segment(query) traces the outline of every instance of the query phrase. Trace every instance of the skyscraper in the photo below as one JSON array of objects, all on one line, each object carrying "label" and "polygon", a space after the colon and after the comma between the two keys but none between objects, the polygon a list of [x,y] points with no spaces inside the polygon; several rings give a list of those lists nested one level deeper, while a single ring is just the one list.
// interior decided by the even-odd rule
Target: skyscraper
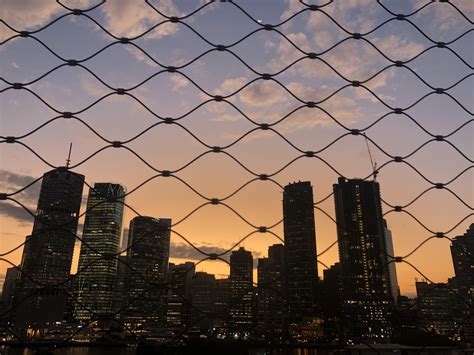
[{"label": "skyscraper", "polygon": [[168,275],[169,287],[167,299],[166,329],[173,331],[179,331],[190,323],[191,285],[191,281],[195,273],[195,264],[192,262],[187,262],[183,264],[169,264],[169,271]]},{"label": "skyscraper", "polygon": [[257,323],[259,331],[271,335],[275,335],[284,331],[286,302],[286,294],[285,250],[283,244],[276,244],[269,247],[268,252],[268,258],[258,258],[258,277],[257,300]]},{"label": "skyscraper", "polygon": [[462,314],[464,333],[466,338],[472,343],[474,343],[474,264],[474,224],[471,224],[469,228],[464,235],[457,236],[452,240],[451,251],[455,274],[453,282],[458,290],[459,294],[459,307]]},{"label": "skyscraper", "polygon": [[214,312],[215,283],[216,283],[215,275],[204,272],[196,272],[191,281],[192,318],[192,323],[197,326],[202,334],[208,333],[213,328],[213,319],[207,315]]},{"label": "skyscraper", "polygon": [[341,177],[337,184],[333,185],[336,213],[341,279],[341,299],[343,307],[343,317],[350,337],[357,339],[370,339],[382,341],[387,341],[392,334],[391,323],[391,308],[393,301],[388,263],[386,240],[383,221],[379,186],[377,182],[358,179],[347,180]]},{"label": "skyscraper", "polygon": [[230,282],[231,296],[230,313],[231,321],[230,328],[240,331],[251,330],[253,323],[253,260],[251,252],[246,250],[242,246],[236,251],[232,251],[230,258]]},{"label": "skyscraper", "polygon": [[395,305],[398,303],[399,291],[398,281],[396,269],[396,263],[393,258],[395,257],[393,245],[392,234],[388,228],[387,223],[385,219],[383,219],[384,229],[384,234],[386,249],[386,253],[388,257],[389,262],[390,262],[388,266],[390,282],[390,287],[393,300]]},{"label": "skyscraper", "polygon": [[132,219],[130,225],[128,243],[128,262],[130,267],[126,271],[125,286],[127,294],[126,309],[124,310],[125,322],[133,325],[163,326],[165,322],[165,311],[167,291],[164,286],[168,271],[171,219],[158,219],[151,217],[139,216]]},{"label": "skyscraper", "polygon": [[227,330],[229,316],[230,296],[230,282],[229,278],[225,278],[221,279],[216,279],[215,289],[214,296],[214,312],[216,315],[213,326],[218,329],[223,331]]},{"label": "skyscraper", "polygon": [[299,182],[285,186],[283,194],[283,217],[287,284],[288,314],[291,322],[299,322],[305,317],[310,317],[315,315],[317,308],[318,298],[317,293],[318,275],[317,266],[316,243],[312,186],[309,182]]},{"label": "skyscraper", "polygon": [[58,168],[45,173],[43,176],[32,234],[26,238],[20,267],[22,271],[15,299],[16,315],[16,326],[23,328],[26,324],[35,325],[41,327],[53,322],[62,321],[67,291],[66,283],[69,278],[76,235],[84,180],[84,176],[67,170],[67,168]]},{"label": "skyscraper", "polygon": [[117,263],[119,248],[123,214],[124,189],[120,184],[106,183],[96,183],[89,191],[81,248],[79,258],[77,289],[77,306],[75,310],[75,318],[80,321],[86,322],[92,319],[103,318],[108,319],[113,312],[114,304],[114,296],[117,268]]}]

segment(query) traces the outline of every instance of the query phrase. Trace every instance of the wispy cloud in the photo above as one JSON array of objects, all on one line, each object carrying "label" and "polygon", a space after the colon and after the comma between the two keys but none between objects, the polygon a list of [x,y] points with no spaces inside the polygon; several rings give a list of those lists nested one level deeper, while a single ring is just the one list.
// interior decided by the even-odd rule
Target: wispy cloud
[{"label": "wispy cloud", "polygon": [[[105,27],[116,36],[131,37],[139,35],[164,19],[148,5],[144,2],[140,2],[124,0],[108,1],[99,7],[99,8],[105,20]],[[29,30],[44,25],[59,13],[65,11],[59,4],[54,1],[34,0],[3,0],[0,10],[0,18],[4,19],[9,25],[19,30]],[[157,38],[174,34],[178,31],[179,25],[167,23],[159,26],[148,34],[145,38]],[[152,2],[155,7],[168,16],[179,16],[180,13],[172,0],[162,0]],[[70,0],[65,2],[66,5],[77,8],[87,8],[97,3],[97,1],[89,0]],[[2,40],[10,36],[14,33],[4,26],[0,27],[0,39]]]},{"label": "wispy cloud", "polygon": [[[0,170],[0,178],[1,184],[0,184],[2,191],[8,191],[9,193],[17,191],[23,188],[38,178],[33,176],[25,175],[20,174],[5,170]],[[21,201],[27,204],[37,203],[36,202],[38,198],[41,185],[41,181],[39,181],[34,184],[16,195],[15,194],[15,198],[17,198]]]},{"label": "wispy cloud", "polygon": [[[197,250],[188,244],[180,243],[171,243],[170,250],[170,257],[173,258],[183,259],[197,261],[201,260],[207,257],[205,254],[201,253]],[[209,254],[214,253],[218,254],[226,252],[228,248],[218,246],[206,245],[195,245],[202,251]],[[254,250],[251,250],[254,262],[254,267],[256,267],[257,259],[262,257],[262,253]],[[231,253],[230,251],[222,256],[222,259],[229,261]]]},{"label": "wispy cloud", "polygon": [[[0,170],[0,189],[9,193],[15,192],[25,187],[34,181],[37,177],[15,173],[5,170]],[[27,225],[32,223],[34,219],[24,208],[14,202],[6,201],[2,201],[0,204],[0,215],[13,219],[21,225]],[[23,204],[32,212],[35,213],[35,206],[37,202],[41,185],[41,181],[37,182],[21,192],[15,195],[14,198]]]}]

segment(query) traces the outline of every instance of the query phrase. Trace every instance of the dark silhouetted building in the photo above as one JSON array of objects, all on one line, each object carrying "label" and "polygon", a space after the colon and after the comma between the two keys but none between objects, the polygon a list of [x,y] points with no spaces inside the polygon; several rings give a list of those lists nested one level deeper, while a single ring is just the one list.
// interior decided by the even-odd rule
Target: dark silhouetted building
[{"label": "dark silhouetted building", "polygon": [[12,315],[11,309],[13,305],[14,300],[15,290],[18,284],[21,274],[19,269],[15,267],[11,267],[7,269],[2,289],[1,300],[1,312],[4,316],[0,317],[4,320],[11,320],[11,313]]},{"label": "dark silhouetted building", "polygon": [[203,272],[196,272],[191,281],[192,318],[192,323],[199,328],[201,334],[207,334],[213,329],[213,319],[208,315],[213,313],[214,309],[214,301],[216,280],[214,275]]},{"label": "dark silhouetted building", "polygon": [[321,306],[324,317],[324,330],[325,338],[330,341],[338,338],[341,333],[341,306],[342,306],[340,298],[341,285],[340,264],[336,263],[329,268],[323,271],[323,279],[321,283]]},{"label": "dark silhouetted building", "polygon": [[452,258],[455,272],[455,276],[451,282],[457,290],[458,296],[458,308],[461,314],[464,333],[466,339],[474,344],[474,256],[474,224],[471,224],[469,228],[464,235],[455,237],[452,242],[451,249]]},{"label": "dark silhouetted building", "polygon": [[379,342],[388,341],[392,335],[391,317],[393,301],[385,235],[380,196],[379,184],[374,181],[366,181],[359,179],[347,180],[339,177],[338,184],[333,185],[335,204],[340,263],[341,285],[341,297],[344,326],[349,337],[353,339],[368,339]]},{"label": "dark silhouetted building", "polygon": [[311,317],[316,314],[318,306],[318,278],[315,229],[313,198],[312,186],[310,182],[299,182],[285,186],[283,196],[283,211],[284,233],[286,268],[287,281],[288,313],[291,322],[298,322],[307,317]]},{"label": "dark silhouetted building", "polygon": [[214,322],[214,328],[224,331],[228,329],[228,323],[230,307],[230,281],[228,277],[223,279],[216,279],[215,289],[214,296],[214,312],[216,315]]},{"label": "dark silhouetted building", "polygon": [[276,336],[284,332],[285,327],[286,305],[286,284],[285,261],[285,252],[283,244],[276,244],[269,247],[268,254],[268,258],[258,258],[258,277],[257,300],[256,312],[257,320],[257,330],[269,336]]},{"label": "dark silhouetted building", "polygon": [[59,168],[48,172],[43,175],[41,187],[32,234],[26,237],[21,264],[22,271],[14,301],[16,310],[16,325],[22,329],[27,324],[40,327],[63,320],[64,309],[68,291],[66,282],[70,275],[74,245],[76,238],[78,219],[84,182],[84,176],[67,170],[67,168]]},{"label": "dark silhouetted building", "polygon": [[183,264],[169,264],[168,282],[169,286],[167,302],[166,329],[173,331],[180,331],[190,324],[191,304],[191,281],[195,273],[195,264],[192,262],[187,262]]},{"label": "dark silhouetted building", "polygon": [[421,331],[442,335],[451,336],[455,330],[455,325],[453,317],[453,295],[451,290],[446,283],[430,283],[422,281],[424,282],[416,282],[417,301],[416,305],[418,317],[418,325]]},{"label": "dark silhouetted building", "polygon": [[398,281],[396,269],[396,263],[394,259],[395,257],[393,245],[392,234],[388,228],[386,220],[384,218],[383,222],[384,226],[384,235],[385,239],[386,251],[388,258],[389,263],[388,268],[390,280],[390,287],[394,304],[398,304],[399,290]]},{"label": "dark silhouetted building", "polygon": [[231,296],[230,313],[231,323],[229,327],[234,330],[241,331],[248,331],[252,329],[253,325],[253,260],[251,252],[246,250],[242,246],[237,250],[232,252],[230,258],[230,286]]},{"label": "dark silhouetted building", "polygon": [[130,223],[127,254],[129,266],[126,271],[125,283],[126,293],[125,323],[129,324],[133,327],[139,326],[148,327],[165,326],[167,288],[166,290],[165,285],[168,271],[171,219],[158,219],[151,217],[138,216],[132,219]]},{"label": "dark silhouetted building", "polygon": [[124,189],[121,185],[110,183],[95,183],[93,188],[89,190],[85,220],[79,259],[77,287],[77,306],[75,310],[75,318],[82,322],[89,322],[90,320],[109,319],[114,311],[115,288],[118,258],[123,215]]}]

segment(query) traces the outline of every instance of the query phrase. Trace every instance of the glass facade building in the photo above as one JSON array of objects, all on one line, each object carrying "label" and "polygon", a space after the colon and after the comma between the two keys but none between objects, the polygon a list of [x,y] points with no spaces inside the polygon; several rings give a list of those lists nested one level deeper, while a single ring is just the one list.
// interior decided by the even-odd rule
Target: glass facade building
[{"label": "glass facade building", "polygon": [[20,268],[22,271],[14,301],[16,306],[15,324],[23,329],[26,324],[41,327],[53,322],[62,321],[68,290],[66,285],[69,278],[78,223],[84,180],[84,176],[67,170],[67,168],[58,168],[48,172],[43,175],[32,234],[26,237]]},{"label": "glass facade building", "polygon": [[195,264],[192,262],[187,262],[183,264],[170,264],[168,278],[169,286],[167,302],[166,328],[174,332],[181,330],[190,323],[190,319],[191,287],[191,281],[195,273]]},{"label": "glass facade building", "polygon": [[78,321],[85,322],[110,317],[114,310],[114,304],[118,256],[122,226],[125,190],[121,185],[110,183],[96,183],[89,191],[83,234],[79,258],[77,288],[77,303],[74,315]]},{"label": "glass facade building", "polygon": [[383,221],[379,186],[377,182],[358,179],[347,180],[339,177],[338,184],[333,185],[335,204],[340,264],[342,313],[347,336],[353,339],[370,339],[378,341],[388,341],[393,332],[391,325],[391,311],[394,303],[387,255],[386,234]]},{"label": "glass facade building", "polygon": [[130,223],[127,253],[127,259],[129,266],[126,271],[125,282],[126,295],[127,299],[124,311],[124,322],[134,327],[150,327],[165,326],[167,289],[165,284],[167,280],[170,242],[170,235],[171,219],[160,219],[143,216],[139,216],[132,219]]},{"label": "glass facade building", "polygon": [[452,259],[455,272],[455,276],[452,281],[458,290],[459,298],[459,309],[462,316],[462,324],[466,340],[467,340],[474,344],[474,257],[474,222],[464,234],[453,238],[451,248]]},{"label": "glass facade building", "polygon": [[305,182],[299,182],[290,184],[284,187],[283,198],[283,215],[287,288],[288,308],[287,312],[291,322],[300,322],[306,317],[311,317],[315,315],[318,307],[318,277],[316,247],[315,222],[314,217],[313,195],[311,183],[307,181]]},{"label": "glass facade building", "polygon": [[285,260],[285,252],[283,244],[276,244],[269,247],[268,252],[268,258],[258,258],[258,277],[257,300],[257,308],[256,312],[257,320],[257,329],[261,332],[270,336],[274,336],[280,334],[285,330],[286,306],[286,283]]},{"label": "glass facade building", "polygon": [[231,324],[229,324],[229,328],[243,331],[252,329],[253,323],[253,260],[251,252],[246,250],[242,246],[237,250],[232,252],[230,258],[230,285],[231,297],[230,312]]}]

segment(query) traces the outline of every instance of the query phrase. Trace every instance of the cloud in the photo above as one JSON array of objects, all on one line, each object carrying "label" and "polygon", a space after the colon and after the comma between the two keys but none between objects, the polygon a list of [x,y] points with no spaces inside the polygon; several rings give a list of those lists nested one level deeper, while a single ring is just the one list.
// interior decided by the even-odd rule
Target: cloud
[{"label": "cloud", "polygon": [[[141,34],[164,19],[160,15],[144,2],[121,0],[108,1],[99,7],[98,11],[101,11],[104,17],[104,25],[110,32],[119,37],[132,37]],[[49,22],[58,14],[67,11],[54,1],[34,0],[3,0],[0,10],[0,18],[4,19],[9,25],[19,30],[29,30],[37,28]],[[170,35],[175,33],[180,29],[177,24],[166,23],[157,27],[156,29],[147,34],[146,38],[157,38]],[[161,0],[159,1],[154,1],[153,5],[163,13],[169,16],[180,16],[181,14],[174,4],[172,0]],[[64,2],[68,7],[85,9],[99,2],[98,1],[88,0],[65,0]],[[3,25],[0,29],[0,41],[9,37],[15,33],[11,31]]]},{"label": "cloud", "polygon": [[[238,77],[226,79],[217,87],[213,91],[212,95],[217,95],[226,96],[233,93],[239,89],[246,84],[250,80],[243,76]],[[225,111],[227,105],[209,105],[208,110],[214,113],[221,113]],[[236,101],[236,96],[231,96],[225,100],[227,100],[233,103]],[[202,92],[200,94],[201,99],[207,100],[210,98]]]},{"label": "cloud", "polygon": [[[452,4],[439,2],[433,4],[427,7],[422,11],[418,12],[416,16],[420,19],[424,18],[430,20],[428,24],[432,32],[436,33],[435,38],[442,40],[451,40],[462,33],[453,33],[452,30],[459,29],[463,24],[466,30],[469,30],[470,25],[452,5],[459,9],[463,14],[472,20],[474,16],[474,2],[471,0],[455,0],[450,2]],[[417,2],[413,2],[413,10],[418,9],[423,3]]]},{"label": "cloud", "polygon": [[412,58],[420,53],[426,47],[419,43],[402,38],[396,35],[391,35],[381,38],[375,38],[371,41],[385,54],[393,59],[398,60],[407,60]]},{"label": "cloud", "polygon": [[[321,56],[341,74],[350,80],[364,80],[373,75],[385,66],[389,64],[387,60],[368,44],[362,41],[348,40]],[[309,12],[301,17],[305,31],[301,33],[301,26],[297,27],[300,31],[290,32],[295,23],[290,20],[288,28],[288,37],[300,48],[307,52],[321,52],[349,36],[324,15],[319,12]],[[372,0],[346,0],[332,3],[324,8],[326,12],[349,31],[363,33],[373,29],[380,21],[383,10],[377,6],[373,6]],[[407,60],[420,53],[426,47],[420,43],[393,34],[388,36],[378,37],[371,36],[370,40],[382,51],[395,60]],[[336,79],[337,75],[325,65],[316,61],[305,59],[285,72],[287,75],[323,79]],[[275,59],[270,62],[270,67],[275,71],[280,70],[304,55],[296,49],[282,37],[275,46]],[[287,13],[294,13],[300,7],[289,0]],[[385,86],[384,78],[378,78],[378,87]]]},{"label": "cloud", "polygon": [[[29,214],[20,206],[10,202],[2,201],[0,204],[0,214],[12,219],[16,220],[19,224],[24,225],[29,225],[34,222],[34,218]],[[32,207],[28,207],[33,214],[36,211]]]},{"label": "cloud", "polygon": [[[55,1],[33,0],[3,0],[0,9],[0,18],[4,19],[9,25],[18,30],[23,30],[35,28],[41,26],[51,19],[53,15],[57,13],[62,8]],[[0,40],[3,40],[16,33],[11,31],[3,25],[0,29]]]},{"label": "cloud", "polygon": [[239,93],[239,98],[241,102],[249,106],[257,107],[261,107],[271,105],[276,103],[281,102],[285,99],[284,93],[278,85],[272,81],[264,81],[260,80],[253,83],[249,86]]},{"label": "cloud", "polygon": [[133,46],[128,45],[124,47],[127,51],[139,61],[144,63],[151,67],[158,67],[158,65],[154,62],[140,50],[134,46]]},{"label": "cloud", "polygon": [[189,85],[189,81],[184,77],[178,74],[173,74],[175,75],[171,75],[169,78],[172,84],[172,90],[175,92],[177,92],[186,87]]},{"label": "cloud", "polygon": [[[297,108],[301,103],[296,101],[292,96],[288,95],[279,87],[275,87],[271,89],[257,90],[253,90],[251,95],[242,100],[243,92],[239,97],[244,112],[255,121],[272,123],[278,121],[285,114]],[[320,125],[326,125],[333,124],[333,120],[320,110],[305,108],[295,112],[275,127],[281,133],[287,133],[294,132],[301,129],[310,128]],[[336,94],[319,106],[324,108],[340,121],[346,123],[357,121],[361,116],[361,112],[355,100],[348,96],[347,91]],[[312,86],[306,85],[296,81],[292,81],[285,86],[297,96],[304,101],[319,101],[329,96],[333,91],[328,87],[323,85],[317,88]],[[229,113],[224,111],[217,114],[213,121],[235,121],[243,119],[243,116],[237,113]],[[260,131],[251,135],[246,139],[254,139],[274,135],[270,132],[266,132]],[[226,135],[226,138],[236,138],[241,136],[231,133]],[[371,97],[363,97],[368,100]]]},{"label": "cloud", "polygon": [[241,77],[232,78],[228,79],[225,79],[219,87],[215,90],[215,94],[218,95],[225,96],[230,94],[234,92],[238,89],[240,88],[247,83],[248,79],[245,77],[241,76]]},{"label": "cloud", "polygon": [[[171,243],[170,248],[170,257],[175,258],[191,260],[199,261],[206,257],[206,255],[201,253],[189,245],[182,243]],[[197,245],[198,248],[204,252],[209,254],[211,253],[215,253],[219,254],[227,251],[229,248],[217,247],[218,246],[200,245],[202,246]],[[262,257],[262,254],[260,252],[251,250],[254,262],[254,267],[256,267],[256,263],[258,258]],[[223,259],[229,261],[230,256],[232,252],[230,252],[222,256]]]},{"label": "cloud", "polygon": [[[171,243],[170,250],[170,257],[184,259],[196,260],[200,260],[206,257],[206,255],[201,253],[189,245],[180,243]],[[225,248],[209,246],[202,245],[204,246],[198,246],[199,249],[206,253],[215,253],[219,254],[225,252],[226,250]],[[221,258],[228,260],[229,256],[228,253]]]},{"label": "cloud", "polygon": [[[23,188],[38,178],[36,177],[19,174],[5,170],[0,170],[0,175],[1,187],[2,191],[14,192]],[[14,197],[23,203],[28,204],[34,204],[37,202],[41,185],[41,181],[39,181],[34,184],[18,194]]]},{"label": "cloud", "polygon": [[[105,17],[107,27],[114,35],[119,36],[131,37],[139,35],[164,19],[148,5],[144,2],[131,1],[127,0],[116,0],[109,1],[102,5],[101,9]],[[151,32],[146,35],[146,38],[157,38],[174,34],[178,31],[179,26],[175,24],[167,23],[159,26]],[[155,7],[167,16],[180,16],[181,14],[176,7],[172,0],[163,0],[152,2]]]},{"label": "cloud", "polygon": [[81,86],[88,95],[95,98],[99,98],[111,92],[111,90],[107,88],[102,84],[99,82],[94,78],[87,74],[81,74],[80,77],[80,82]]}]

